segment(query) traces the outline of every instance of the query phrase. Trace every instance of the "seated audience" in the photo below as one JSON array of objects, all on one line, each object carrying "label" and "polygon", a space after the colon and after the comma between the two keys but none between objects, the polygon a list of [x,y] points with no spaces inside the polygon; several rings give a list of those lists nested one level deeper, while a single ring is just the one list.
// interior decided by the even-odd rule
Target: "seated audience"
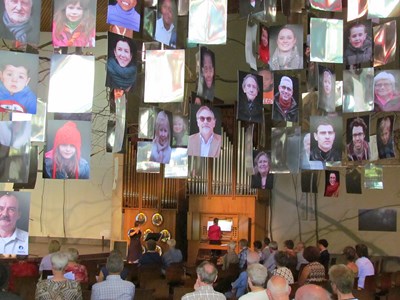
[{"label": "seated audience", "polygon": [[9,277],[9,271],[8,267],[4,263],[0,263],[0,299],[15,300],[22,300],[22,298],[12,293],[7,292],[6,290]]},{"label": "seated audience", "polygon": [[105,300],[112,299],[127,300],[134,299],[135,290],[135,286],[132,282],[123,280],[120,275],[124,267],[124,263],[122,257],[117,253],[113,253],[108,257],[106,267],[109,273],[107,277],[104,281],[94,284],[92,288],[91,300]]},{"label": "seated audience", "polygon": [[303,265],[308,264],[308,261],[304,258],[303,254],[305,246],[304,242],[299,242],[297,245],[295,250],[297,254],[297,261],[296,270],[299,271],[302,264]]},{"label": "seated audience", "polygon": [[266,292],[265,286],[266,280],[268,276],[268,271],[262,264],[257,263],[250,265],[247,269],[248,280],[247,282],[251,292],[249,292],[238,299],[243,300],[252,300],[250,299],[264,300],[262,299],[268,300],[268,296]]},{"label": "seated audience", "polygon": [[52,269],[51,260],[51,254],[56,252],[60,251],[61,247],[61,245],[59,241],[57,240],[52,240],[49,242],[48,249],[49,254],[43,257],[40,263],[39,267],[39,271],[41,274],[43,270],[47,270],[48,271]]},{"label": "seated audience", "polygon": [[356,258],[356,251],[353,247],[349,246],[348,246],[343,249],[343,254],[345,257],[347,264],[345,265],[353,271],[354,277],[358,277],[358,268],[355,262]]},{"label": "seated audience", "polygon": [[196,282],[194,286],[195,292],[188,293],[181,298],[183,300],[202,299],[225,300],[225,296],[221,293],[214,291],[213,285],[217,278],[218,272],[217,268],[211,263],[207,261],[204,261],[196,268],[197,278]]},{"label": "seated audience", "polygon": [[368,276],[373,275],[375,274],[374,267],[371,261],[369,260],[368,255],[368,249],[366,245],[364,244],[358,244],[355,246],[357,257],[356,264],[358,268],[358,288],[364,289],[365,277]]},{"label": "seated audience", "polygon": [[165,270],[170,264],[175,263],[181,263],[183,259],[183,258],[181,250],[175,248],[176,244],[176,240],[175,239],[171,239],[167,241],[169,248],[163,255],[162,257],[163,267]]},{"label": "seated audience", "polygon": [[[231,284],[232,288],[229,292],[225,293],[225,296],[228,298],[234,297],[239,298],[246,293],[248,284],[248,275],[247,270],[243,270],[239,275],[239,277]],[[247,268],[251,266],[250,265],[254,264],[259,263],[259,257],[258,253],[251,251],[247,254],[247,258],[246,265],[247,263]]]},{"label": "seated audience", "polygon": [[38,282],[36,288],[35,299],[38,300],[59,299],[68,300],[82,300],[82,293],[80,285],[77,281],[73,280],[69,280],[64,277],[65,269],[68,263],[68,258],[67,253],[57,252],[52,254],[51,258],[53,277],[50,279],[43,280]]},{"label": "seated audience", "polygon": [[222,258],[222,270],[228,270],[230,264],[237,264],[239,263],[239,259],[238,256],[235,251],[236,245],[236,243],[232,241],[228,243],[227,248],[227,252]]},{"label": "seated audience", "polygon": [[271,253],[269,247],[269,245],[271,241],[268,237],[265,237],[264,242],[264,247],[262,251],[263,253],[263,264],[266,261]]},{"label": "seated audience", "polygon": [[156,250],[156,241],[152,240],[149,240],[146,242],[147,250],[142,256],[139,260],[139,264],[141,267],[146,266],[157,266],[162,267],[162,259],[158,252]]},{"label": "seated audience", "polygon": [[39,277],[39,274],[37,264],[33,262],[28,262],[27,259],[28,259],[28,255],[17,255],[17,259],[18,261],[13,263],[10,267],[10,274],[9,285],[8,287],[9,291],[14,292],[16,291],[15,286],[15,279],[21,277]]},{"label": "seated audience", "polygon": [[289,263],[289,255],[287,252],[283,251],[278,251],[275,255],[275,260],[277,268],[271,272],[273,275],[277,275],[282,277],[286,279],[290,285],[294,283],[294,278],[291,270],[287,267]]},{"label": "seated audience", "polygon": [[337,295],[338,300],[355,299],[354,295],[352,293],[354,282],[354,273],[351,269],[341,263],[340,265],[336,265],[332,266],[329,270],[329,278],[332,287],[333,293]]},{"label": "seated audience", "polygon": [[253,247],[254,251],[258,253],[260,257],[260,262],[262,265],[263,261],[262,245],[261,241],[257,240],[253,242]]},{"label": "seated audience", "polygon": [[246,268],[246,264],[247,256],[250,250],[248,248],[248,241],[245,239],[241,239],[239,242],[239,247],[240,251],[238,256],[239,258],[239,267],[240,269],[244,269]]},{"label": "seated audience", "polygon": [[298,285],[300,286],[304,284],[316,283],[320,283],[326,281],[325,274],[325,269],[322,264],[318,262],[319,258],[319,251],[317,247],[313,246],[309,246],[305,248],[303,255],[305,259],[309,262],[303,269],[300,275],[299,274]]},{"label": "seated audience", "polygon": [[299,288],[296,292],[295,296],[295,300],[331,300],[331,297],[329,292],[323,288],[317,285],[313,284],[308,284]]},{"label": "seated audience", "polygon": [[285,240],[284,243],[284,250],[288,255],[288,262],[287,266],[292,272],[294,274],[296,273],[297,259],[297,254],[294,249],[294,244],[293,240]]},{"label": "seated audience", "polygon": [[73,248],[68,248],[67,253],[69,262],[68,263],[65,269],[65,273],[72,272],[76,278],[74,279],[80,283],[88,283],[88,274],[87,270],[85,266],[78,263],[77,262],[77,261],[79,257],[79,253],[77,249]]},{"label": "seated audience", "polygon": [[289,296],[291,291],[291,288],[288,283],[287,280],[280,276],[273,276],[268,280],[267,287],[267,292],[269,299],[270,300],[289,300]]},{"label": "seated audience", "polygon": [[[97,282],[100,282],[106,279],[109,274],[109,272],[106,265],[104,265],[101,269],[98,276],[97,277]],[[121,279],[126,280],[127,276],[128,278],[129,270],[125,267],[124,267],[120,274]],[[121,252],[115,249],[111,251],[109,256],[110,256],[114,255],[119,256],[122,258]]]},{"label": "seated audience", "polygon": [[319,262],[323,265],[325,269],[325,273],[327,274],[328,272],[330,261],[330,255],[327,248],[328,246],[328,241],[325,239],[321,239],[319,240],[318,241],[318,247],[320,251],[320,253]]},{"label": "seated audience", "polygon": [[263,264],[268,270],[268,271],[272,273],[272,271],[276,268],[275,257],[276,254],[278,250],[278,243],[274,241],[271,241],[269,245],[270,252],[271,252],[269,256],[263,263]]}]

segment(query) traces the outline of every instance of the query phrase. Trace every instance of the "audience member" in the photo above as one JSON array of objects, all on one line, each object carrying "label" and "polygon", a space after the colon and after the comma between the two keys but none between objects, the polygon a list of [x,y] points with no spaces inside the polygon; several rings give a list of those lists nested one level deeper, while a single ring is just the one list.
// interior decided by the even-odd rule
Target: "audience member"
[{"label": "audience member", "polygon": [[358,287],[362,289],[364,288],[365,278],[367,276],[374,275],[375,273],[374,267],[371,261],[369,260],[368,255],[368,249],[366,245],[364,244],[357,244],[355,247],[357,255],[356,266],[357,264],[358,270]]},{"label": "audience member", "polygon": [[263,265],[266,260],[267,260],[271,253],[270,250],[269,245],[271,241],[268,237],[265,237],[264,240],[264,247],[262,251],[263,253]]},{"label": "audience member", "polygon": [[182,253],[181,250],[175,248],[176,244],[176,240],[174,239],[169,239],[167,242],[169,248],[162,256],[163,268],[166,269],[170,264],[175,263],[181,263],[183,259]]},{"label": "audience member", "polygon": [[25,277],[36,277],[36,279],[39,275],[37,264],[33,262],[30,262],[26,259],[28,259],[28,255],[17,255],[17,262],[14,262],[10,267],[10,276],[8,288],[10,292],[16,292],[15,281],[16,278]]},{"label": "audience member", "polygon": [[294,283],[294,278],[291,270],[287,267],[289,264],[289,255],[287,252],[283,251],[278,251],[275,255],[275,260],[277,268],[271,272],[273,275],[277,275],[282,277],[286,279],[290,285]]},{"label": "audience member", "polygon": [[269,257],[264,261],[263,265],[267,268],[269,272],[271,272],[276,268],[275,257],[276,254],[278,250],[278,246],[277,242],[273,241],[271,241],[269,245],[270,253]]},{"label": "audience member", "polygon": [[260,262],[262,265],[263,261],[262,244],[260,240],[257,240],[253,242],[253,247],[254,251],[258,253],[260,257]]},{"label": "audience member", "polygon": [[76,281],[67,279],[64,277],[65,269],[68,263],[68,257],[66,253],[58,252],[52,254],[51,258],[53,277],[50,279],[39,281],[36,288],[35,299],[37,300],[60,299],[70,300],[74,299],[81,300],[82,298],[82,293],[80,284]]},{"label": "audience member", "polygon": [[[98,276],[96,278],[98,283],[106,279],[109,274],[109,272],[105,264],[101,269]],[[129,271],[128,269],[124,267],[120,274],[121,279],[126,280],[127,276],[128,278]],[[122,255],[120,251],[115,249],[111,251],[109,256],[116,255],[121,257],[122,259]]]},{"label": "audience member", "polygon": [[134,299],[135,290],[135,286],[132,282],[123,280],[120,275],[124,267],[124,263],[121,255],[117,254],[113,254],[108,257],[106,267],[109,273],[105,281],[100,282],[93,285],[92,289],[91,300],[101,300],[116,299],[125,300]]},{"label": "audience member", "polygon": [[356,258],[356,251],[352,246],[348,246],[343,249],[343,254],[345,257],[347,263],[346,266],[353,271],[354,275],[354,277],[358,277],[358,268],[355,262]]},{"label": "audience member", "polygon": [[88,274],[87,270],[85,266],[78,263],[77,262],[77,261],[79,257],[79,253],[77,249],[73,248],[68,248],[67,253],[69,262],[68,263],[65,269],[65,273],[72,272],[76,278],[74,279],[80,283],[88,283]]},{"label": "audience member", "polygon": [[56,252],[60,251],[61,247],[61,245],[59,241],[57,240],[52,240],[49,242],[48,249],[49,254],[43,257],[40,263],[39,267],[39,271],[41,274],[43,270],[52,270],[51,258],[51,254]]},{"label": "audience member", "polygon": [[328,291],[321,287],[317,285],[313,284],[308,284],[299,288],[296,292],[295,296],[295,300],[330,300],[332,299]]},{"label": "audience member", "polygon": [[302,264],[303,265],[308,264],[308,261],[304,258],[303,254],[305,246],[304,242],[299,242],[296,246],[297,260],[296,270],[299,271]]},{"label": "audience member", "polygon": [[196,282],[194,286],[195,291],[187,294],[182,297],[182,300],[195,300],[199,299],[226,300],[225,296],[221,293],[215,291],[213,287],[213,283],[215,282],[217,278],[218,272],[217,268],[211,263],[207,261],[204,261],[196,268],[197,278]]},{"label": "audience member", "polygon": [[354,282],[354,272],[343,264],[339,264],[341,265],[336,265],[332,266],[329,270],[329,278],[332,287],[333,293],[337,295],[338,300],[355,299],[354,295],[352,293]]},{"label": "audience member", "polygon": [[268,280],[267,287],[267,292],[269,299],[270,300],[289,300],[289,296],[291,291],[291,288],[288,283],[287,280],[280,276],[273,276]]},{"label": "audience member", "polygon": [[146,243],[147,249],[147,251],[143,254],[139,260],[139,265],[142,266],[159,266],[161,269],[162,263],[162,259],[158,252],[156,250],[156,241],[152,240],[148,240]]},{"label": "audience member", "polygon": [[222,258],[222,270],[226,270],[229,269],[229,265],[232,264],[238,264],[239,262],[239,258],[235,251],[236,246],[236,242],[231,241],[231,242],[228,243],[227,248],[227,252]]},{"label": "audience member", "polygon": [[318,246],[320,253],[319,258],[319,262],[323,265],[325,269],[325,273],[327,274],[328,272],[330,260],[330,255],[327,248],[328,246],[328,241],[325,239],[321,239],[319,240],[318,241]]},{"label": "audience member", "polygon": [[238,299],[243,300],[252,300],[250,299],[264,300],[262,299],[268,300],[269,298],[266,292],[265,286],[266,280],[268,276],[268,271],[262,264],[256,263],[251,265],[247,268],[247,272],[248,278],[247,282],[251,292],[249,292]]},{"label": "audience member", "polygon": [[293,276],[296,271],[297,261],[297,255],[294,249],[294,244],[293,240],[285,240],[284,243],[284,250],[288,255],[288,261],[287,266],[292,272],[293,274]]},{"label": "audience member", "polygon": [[15,300],[23,300],[20,297],[12,293],[7,292],[6,290],[9,277],[9,271],[8,267],[4,263],[0,263],[0,299]]},{"label": "audience member", "polygon": [[239,242],[239,247],[240,251],[238,256],[239,258],[239,267],[240,269],[244,269],[246,268],[246,264],[247,256],[250,250],[248,248],[248,241],[245,239],[241,239]]},{"label": "audience member", "polygon": [[300,286],[304,284],[315,283],[320,283],[326,281],[325,273],[325,269],[322,264],[318,262],[319,258],[319,249],[314,246],[309,246],[304,249],[303,255],[305,259],[309,262],[303,269],[298,279],[298,285]]}]

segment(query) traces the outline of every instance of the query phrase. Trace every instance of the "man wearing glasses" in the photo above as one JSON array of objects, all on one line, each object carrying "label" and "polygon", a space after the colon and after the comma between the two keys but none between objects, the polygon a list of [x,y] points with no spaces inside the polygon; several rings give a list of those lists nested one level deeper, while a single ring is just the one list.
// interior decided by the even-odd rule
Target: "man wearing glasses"
[{"label": "man wearing glasses", "polygon": [[283,76],[278,87],[279,91],[274,97],[273,119],[277,121],[283,121],[298,122],[298,105],[293,96],[293,83],[291,79],[287,76]]},{"label": "man wearing glasses", "polygon": [[209,107],[205,106],[201,106],[197,112],[196,115],[197,124],[199,129],[199,132],[189,136],[188,147],[188,155],[192,156],[211,157],[218,157],[220,152],[221,144],[222,142],[221,135],[214,133],[216,121],[213,111]]},{"label": "man wearing glasses", "polygon": [[347,146],[347,156],[349,161],[360,161],[369,159],[369,146],[367,141],[365,141],[365,135],[367,131],[367,126],[362,118],[356,117],[350,124],[349,129],[352,135],[352,140]]}]

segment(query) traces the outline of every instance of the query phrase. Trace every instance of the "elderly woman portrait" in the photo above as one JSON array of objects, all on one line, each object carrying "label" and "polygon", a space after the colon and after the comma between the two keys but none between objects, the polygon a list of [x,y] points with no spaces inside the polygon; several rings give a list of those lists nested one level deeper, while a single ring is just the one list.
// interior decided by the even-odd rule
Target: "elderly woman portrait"
[{"label": "elderly woman portrait", "polygon": [[395,78],[393,74],[385,71],[383,71],[375,76],[374,81],[374,98],[375,110],[376,112],[383,111],[400,111],[400,95],[398,91],[396,91]]},{"label": "elderly woman portrait", "polygon": [[35,298],[37,300],[57,299],[78,300],[82,300],[82,293],[80,284],[76,281],[67,279],[64,277],[65,269],[68,263],[68,254],[61,252],[57,252],[51,255],[52,271],[54,276],[50,279],[43,280],[38,282],[36,289]]},{"label": "elderly woman portrait", "polygon": [[2,38],[17,41],[23,44],[33,44],[37,45],[39,43],[40,21],[41,1],[25,0],[1,0],[4,5],[0,5],[0,14],[1,18],[0,23],[0,38]]},{"label": "elderly woman portrait", "polygon": [[254,159],[254,175],[252,175],[251,187],[253,188],[264,189],[271,189],[272,187],[272,183],[273,179],[272,175],[269,174],[270,168],[270,159],[267,153],[263,151],[262,151],[258,153]]},{"label": "elderly woman portrait", "polygon": [[122,89],[126,91],[129,91],[135,83],[137,75],[137,69],[135,57],[136,47],[132,40],[109,32],[109,45],[107,65],[107,69],[106,86],[113,88]]}]

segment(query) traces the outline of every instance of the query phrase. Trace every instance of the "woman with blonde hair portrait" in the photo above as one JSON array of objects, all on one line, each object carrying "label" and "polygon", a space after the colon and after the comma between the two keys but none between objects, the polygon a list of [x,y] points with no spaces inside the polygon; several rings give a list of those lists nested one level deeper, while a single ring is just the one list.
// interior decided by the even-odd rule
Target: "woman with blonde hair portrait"
[{"label": "woman with blonde hair portrait", "polygon": [[294,31],[293,27],[285,26],[279,30],[276,40],[276,48],[270,60],[270,66],[271,70],[278,70],[303,69],[303,60],[302,56],[300,56],[297,45],[297,40],[296,36],[302,36],[302,33]]},{"label": "woman with blonde hair portrait", "polygon": [[155,132],[151,152],[150,161],[168,164],[170,160],[171,154],[171,145],[170,147],[171,139],[171,133],[170,122],[168,116],[164,110],[158,113],[155,124]]},{"label": "woman with blonde hair portrait", "polygon": [[272,187],[272,175],[269,174],[270,168],[270,159],[267,153],[263,151],[260,151],[256,156],[254,159],[254,174],[252,177],[251,186],[252,188],[265,189],[271,189]]}]

